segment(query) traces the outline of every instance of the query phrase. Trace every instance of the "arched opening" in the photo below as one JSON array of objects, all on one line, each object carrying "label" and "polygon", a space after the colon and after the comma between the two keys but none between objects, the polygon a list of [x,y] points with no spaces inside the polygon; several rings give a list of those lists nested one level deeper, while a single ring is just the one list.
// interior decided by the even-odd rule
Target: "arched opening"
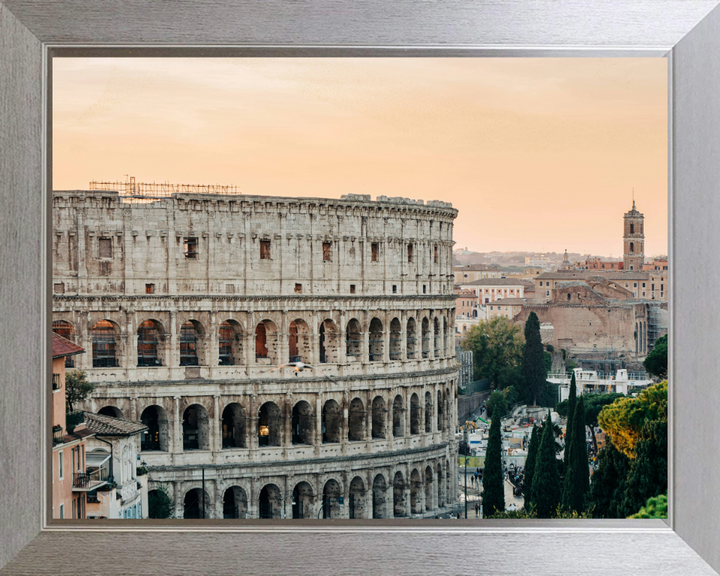
[{"label": "arched opening", "polygon": [[203,492],[200,488],[194,488],[186,493],[184,500],[184,512],[183,517],[187,519],[210,518],[210,499],[207,492]]},{"label": "arched opening", "polygon": [[342,414],[340,410],[340,407],[336,401],[331,399],[325,402],[322,411],[322,432],[323,444],[328,443],[336,443],[340,442],[340,431],[342,420]]},{"label": "arched opening", "polygon": [[223,366],[230,365],[238,365],[243,364],[244,360],[243,355],[243,339],[242,328],[240,324],[232,319],[221,323],[219,330],[219,365]]},{"label": "arched opening", "polygon": [[106,406],[97,411],[98,414],[112,417],[121,419],[125,419],[124,418],[123,412],[118,408],[114,406]]},{"label": "arched opening", "polygon": [[630,234],[634,234],[634,223],[630,223]]},{"label": "arched opening", "polygon": [[167,412],[160,406],[154,405],[145,408],[141,414],[141,422],[148,427],[147,431],[143,432],[141,439],[141,451],[169,451],[169,426]]},{"label": "arched opening", "polygon": [[339,484],[335,479],[329,479],[326,483],[323,490],[323,508],[322,517],[325,519],[330,519],[339,518],[341,513],[341,507],[339,501],[341,494],[341,489]]},{"label": "arched opening", "polygon": [[447,387],[443,395],[443,405],[444,413],[443,420],[444,430],[449,430],[451,422],[450,413],[450,402],[449,398],[451,398],[450,392]]},{"label": "arched opening", "polygon": [[430,326],[428,318],[423,318],[421,326],[422,328],[422,335],[421,333],[422,341],[422,358],[429,358],[430,350]]},{"label": "arched opening", "polygon": [[207,412],[205,408],[198,404],[193,404],[184,411],[182,424],[183,434],[183,450],[209,450],[209,420]]},{"label": "arched opening", "polygon": [[350,403],[348,414],[348,439],[350,442],[357,441],[363,441],[365,438],[365,432],[364,428],[365,424],[366,412],[364,409],[364,404],[360,398],[354,398]]},{"label": "arched opening", "polygon": [[411,435],[415,435],[420,434],[421,422],[421,409],[418,394],[412,393],[410,405],[411,406],[410,413],[410,431]]},{"label": "arched opening", "polygon": [[225,491],[223,498],[223,519],[247,519],[248,502],[246,493],[243,488],[236,486],[232,486]]},{"label": "arched opening", "polygon": [[434,357],[438,359],[441,355],[441,341],[440,322],[438,317],[434,317]]},{"label": "arched opening", "polygon": [[386,517],[386,497],[387,487],[385,479],[382,474],[378,474],[374,479],[373,484],[372,493],[373,519],[381,519]]},{"label": "arched opening", "polygon": [[137,342],[138,367],[147,367],[162,366],[161,356],[159,352],[160,342],[163,340],[161,326],[157,321],[151,320],[145,320],[139,326],[137,332],[138,341]]},{"label": "arched opening", "polygon": [[414,359],[416,356],[416,323],[415,319],[411,317],[407,322],[406,345],[406,354],[408,359]]},{"label": "arched opening", "polygon": [[346,356],[351,357],[357,357],[361,356],[361,344],[362,338],[359,321],[356,319],[351,319],[348,323],[346,330]]},{"label": "arched opening", "polygon": [[182,324],[180,334],[180,366],[200,366],[200,357],[198,353],[199,349],[200,339],[202,335],[200,325],[197,321],[188,320]]},{"label": "arched opening", "polygon": [[383,359],[383,348],[384,344],[383,331],[383,323],[377,318],[373,318],[370,324],[369,337],[369,362],[382,361]]},{"label": "arched opening", "polygon": [[447,506],[451,501],[452,490],[451,479],[451,472],[450,463],[447,459],[444,468],[445,473],[444,476],[445,484],[444,491],[444,498]]},{"label": "arched opening", "polygon": [[[449,340],[450,336],[448,328],[448,322],[446,317],[443,317],[443,355],[448,357],[449,351]],[[477,310],[474,311],[475,318],[477,315]]]},{"label": "arched opening", "polygon": [[410,498],[411,514],[421,514],[423,511],[421,498],[422,490],[422,484],[419,473],[417,469],[413,469],[410,476]]},{"label": "arched opening", "polygon": [[265,364],[272,364],[277,363],[277,331],[274,323],[269,320],[264,320],[257,325],[255,331],[255,355],[256,361]]},{"label": "arched opening", "polygon": [[361,519],[365,517],[365,500],[366,492],[362,478],[357,476],[352,479],[349,488],[349,519]]},{"label": "arched opening", "polygon": [[106,320],[101,320],[95,324],[91,330],[92,342],[92,355],[93,367],[118,367],[116,355],[116,337],[115,328],[112,323]]},{"label": "arched opening", "polygon": [[390,327],[390,341],[389,356],[390,360],[402,360],[402,345],[401,325],[398,318],[394,318],[391,322]]},{"label": "arched opening", "polygon": [[433,507],[432,504],[432,497],[433,493],[432,489],[433,479],[433,474],[431,466],[427,466],[425,472],[425,511],[431,511]]},{"label": "arched opening", "polygon": [[282,417],[280,408],[274,402],[267,402],[261,406],[259,411],[258,426],[258,440],[259,446],[281,446],[281,425]]},{"label": "arched opening", "polygon": [[273,484],[268,484],[261,489],[259,497],[259,518],[264,519],[273,519],[281,517],[282,503],[282,494],[279,488]]},{"label": "arched opening", "polygon": [[[73,325],[67,321],[57,320],[52,322],[52,331],[62,337],[72,342],[75,342],[75,333]],[[74,368],[74,356],[65,356],[65,368]]]},{"label": "arched opening", "polygon": [[437,463],[437,504],[440,509],[445,506],[444,498],[443,481],[443,473],[441,463]]},{"label": "arched opening", "polygon": [[337,325],[330,319],[326,319],[321,323],[319,340],[320,360],[321,363],[337,363],[339,360],[340,334]]},{"label": "arched opening", "polygon": [[310,362],[311,344],[309,334],[309,328],[306,322],[300,319],[291,322],[289,328],[289,362]]},{"label": "arched opening", "polygon": [[402,396],[396,394],[393,404],[393,436],[397,438],[404,436],[404,409]]},{"label": "arched opening", "polygon": [[634,251],[634,242],[630,242],[630,253],[633,253]]},{"label": "arched opening", "polygon": [[306,482],[300,482],[295,487],[293,491],[292,510],[292,519],[298,519],[313,518],[314,495],[310,484]]},{"label": "arched opening", "polygon": [[432,431],[433,403],[432,405],[432,395],[430,392],[426,392],[425,397],[425,433],[431,433]]},{"label": "arched opening", "polygon": [[437,404],[438,408],[437,413],[437,431],[440,432],[443,430],[443,402],[442,391],[438,389],[437,394]]},{"label": "arched opening", "polygon": [[244,407],[237,403],[230,403],[224,409],[222,415],[221,432],[222,430],[222,449],[241,448],[247,448],[246,419]]},{"label": "arched opening", "polygon": [[398,471],[394,476],[393,485],[393,513],[394,517],[405,517],[405,502],[404,498],[405,484],[402,473]]},{"label": "arched opening", "polygon": [[312,407],[307,401],[300,401],[295,404],[292,413],[292,445],[312,445],[313,429]]},{"label": "arched opening", "polygon": [[371,414],[372,428],[371,435],[372,439],[381,439],[386,437],[385,428],[386,415],[387,411],[385,407],[385,401],[381,396],[377,396],[373,399],[372,406],[372,416]]}]

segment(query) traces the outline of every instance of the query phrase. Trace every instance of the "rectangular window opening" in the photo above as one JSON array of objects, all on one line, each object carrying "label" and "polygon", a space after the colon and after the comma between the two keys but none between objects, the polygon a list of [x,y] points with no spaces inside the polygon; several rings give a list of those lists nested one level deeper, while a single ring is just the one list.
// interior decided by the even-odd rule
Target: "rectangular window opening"
[{"label": "rectangular window opening", "polygon": [[331,261],[331,243],[329,242],[323,242],[323,260],[324,262]]},{"label": "rectangular window opening", "polygon": [[271,244],[270,240],[260,240],[260,259],[270,260],[271,252]]},{"label": "rectangular window opening", "polygon": [[99,258],[112,258],[112,242],[111,238],[99,238]]},{"label": "rectangular window opening", "polygon": [[[295,283],[294,290],[295,293],[302,293],[302,284],[298,283]],[[353,288],[352,286],[351,289]]]},{"label": "rectangular window opening", "polygon": [[379,260],[379,243],[371,243],[371,261],[376,262]]},{"label": "rectangular window opening", "polygon": [[184,237],[184,253],[186,258],[192,259],[196,259],[198,254],[198,241],[197,237]]},{"label": "rectangular window opening", "polygon": [[356,286],[353,284],[351,284],[350,287],[350,292],[351,294],[355,294],[356,292]]},{"label": "rectangular window opening", "polygon": [[154,294],[155,292],[155,285],[153,284],[146,284],[145,287],[145,293],[148,294]]},{"label": "rectangular window opening", "polygon": [[408,244],[407,250],[408,262],[408,263],[412,263],[413,262],[413,258],[414,248],[413,244]]}]

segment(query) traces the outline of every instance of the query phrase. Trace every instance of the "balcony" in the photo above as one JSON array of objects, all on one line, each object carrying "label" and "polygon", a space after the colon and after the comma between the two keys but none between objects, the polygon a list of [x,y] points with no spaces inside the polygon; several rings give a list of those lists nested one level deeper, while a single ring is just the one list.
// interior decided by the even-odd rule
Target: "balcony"
[{"label": "balcony", "polygon": [[61,387],[61,375],[59,374],[54,374],[56,373],[52,374],[52,390],[55,391],[60,389]]},{"label": "balcony", "polygon": [[73,492],[83,492],[92,491],[108,483],[109,479],[106,469],[101,468],[92,472],[77,472],[73,474]]},{"label": "balcony", "polygon": [[63,430],[61,426],[54,426],[52,432],[53,430],[53,445],[55,445],[63,443],[64,439],[64,434]]}]

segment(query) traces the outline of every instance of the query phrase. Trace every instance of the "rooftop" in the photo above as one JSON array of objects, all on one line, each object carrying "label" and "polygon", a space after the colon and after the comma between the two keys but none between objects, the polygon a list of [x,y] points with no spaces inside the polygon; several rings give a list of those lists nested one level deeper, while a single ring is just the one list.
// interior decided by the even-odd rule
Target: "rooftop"
[{"label": "rooftop", "polygon": [[53,332],[52,335],[52,359],[79,354],[85,352],[84,348],[79,346],[67,339]]},{"label": "rooftop", "polygon": [[137,434],[149,428],[140,422],[135,422],[104,415],[85,412],[85,424],[87,428],[98,435],[109,436],[128,436]]},{"label": "rooftop", "polygon": [[471,264],[463,266],[454,266],[453,269],[454,272],[469,271],[493,271],[497,272],[499,269],[496,265],[480,264]]},{"label": "rooftop", "polygon": [[464,282],[459,285],[464,286],[468,286],[472,285],[477,286],[527,286],[526,281],[521,280],[513,278],[487,278],[485,279],[481,279],[466,283]]}]

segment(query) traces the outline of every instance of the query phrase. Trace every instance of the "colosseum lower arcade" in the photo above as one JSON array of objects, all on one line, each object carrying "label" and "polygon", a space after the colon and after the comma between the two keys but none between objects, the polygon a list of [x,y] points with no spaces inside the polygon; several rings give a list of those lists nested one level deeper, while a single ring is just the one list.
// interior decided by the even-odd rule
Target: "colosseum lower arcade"
[{"label": "colosseum lower arcade", "polygon": [[[338,200],[183,194],[137,202],[110,191],[55,191],[54,196],[54,294],[53,329],[88,350],[68,361],[97,386],[82,408],[147,424],[140,456],[149,469],[151,490],[162,485],[174,500],[176,518],[356,518],[431,517],[457,504],[457,448],[454,441],[458,371],[455,354],[453,277],[451,266],[452,224],[457,212],[446,204],[360,196]],[[316,370],[277,366],[299,361],[314,366]]]}]

